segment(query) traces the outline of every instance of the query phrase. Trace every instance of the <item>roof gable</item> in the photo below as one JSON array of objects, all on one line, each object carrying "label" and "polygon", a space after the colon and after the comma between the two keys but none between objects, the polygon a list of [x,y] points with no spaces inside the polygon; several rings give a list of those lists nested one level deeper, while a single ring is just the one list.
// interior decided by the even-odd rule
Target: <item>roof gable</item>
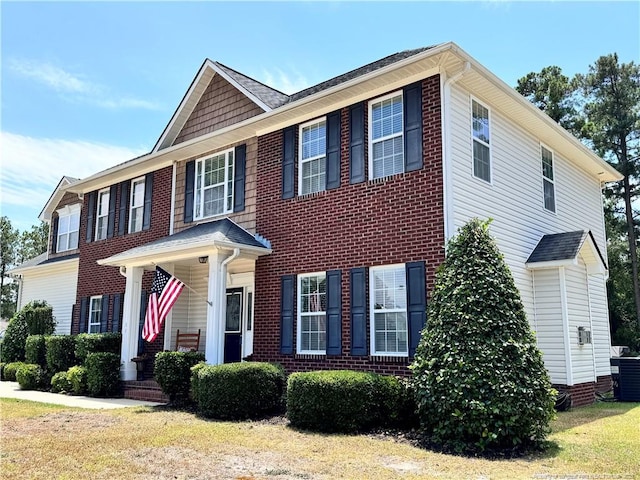
[{"label": "roof gable", "polygon": [[38,218],[42,221],[49,222],[53,213],[64,196],[66,191],[66,187],[80,179],[67,176],[63,176],[52,193],[47,202],[40,213]]}]

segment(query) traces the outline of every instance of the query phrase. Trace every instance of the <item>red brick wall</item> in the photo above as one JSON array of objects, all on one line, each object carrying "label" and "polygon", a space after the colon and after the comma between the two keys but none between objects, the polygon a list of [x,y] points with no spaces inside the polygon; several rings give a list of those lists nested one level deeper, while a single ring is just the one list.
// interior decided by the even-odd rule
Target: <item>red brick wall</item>
[{"label": "red brick wall", "polygon": [[610,375],[606,376],[601,376],[597,377],[597,382],[587,382],[570,386],[558,384],[554,384],[553,387],[560,391],[571,394],[572,402],[572,407],[577,407],[589,405],[595,402],[595,392],[604,393],[612,389],[612,380]]},{"label": "red brick wall", "polygon": [[[256,231],[272,242],[273,254],[259,258],[256,264],[254,348],[254,360],[280,362],[289,371],[334,368],[346,368],[375,371],[391,374],[408,374],[406,359],[388,359],[350,356],[349,269],[425,260],[427,292],[432,289],[435,269],[444,259],[444,232],[440,79],[437,75],[422,81],[423,113],[423,147],[424,167],[420,170],[394,176],[383,180],[369,181],[353,185],[349,184],[349,108],[341,110],[341,184],[339,188],[312,195],[285,200],[281,198],[282,167],[282,131],[275,132],[258,138],[258,159]],[[279,353],[280,333],[280,279],[282,275],[308,273],[333,269],[342,269],[343,324],[342,331],[343,355],[338,357],[283,356]]]},{"label": "red brick wall", "polygon": [[[124,293],[126,280],[119,272],[119,267],[99,266],[96,261],[169,235],[171,195],[172,166],[154,172],[151,225],[149,230],[117,236],[113,238],[86,243],[86,229],[88,204],[88,195],[85,195],[81,218],[79,247],[80,253],[77,295],[72,326],[72,334],[78,333],[79,325],[79,310],[81,298],[97,295]],[[153,344],[148,346],[148,351],[162,351],[163,332]],[[151,287],[153,272],[145,272],[143,279],[143,289],[149,291]],[[111,329],[111,321],[113,309],[113,302],[109,304],[109,329]],[[120,191],[118,187],[116,205],[119,205]],[[118,211],[116,207],[116,234],[118,222]]]}]

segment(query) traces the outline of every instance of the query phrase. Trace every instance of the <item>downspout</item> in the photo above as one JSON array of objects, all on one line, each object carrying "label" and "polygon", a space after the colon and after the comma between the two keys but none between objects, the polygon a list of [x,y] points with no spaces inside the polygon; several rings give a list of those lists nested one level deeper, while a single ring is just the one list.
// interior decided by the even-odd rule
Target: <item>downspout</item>
[{"label": "downspout", "polygon": [[470,62],[466,61],[461,71],[446,79],[443,84],[443,102],[442,115],[443,137],[442,153],[443,163],[443,185],[444,223],[445,243],[454,235],[454,227],[453,190],[452,192],[453,171],[451,145],[451,86],[461,78],[466,73],[471,69]]},{"label": "downspout", "polygon": [[171,189],[170,214],[170,222],[169,235],[173,235],[174,231],[175,209],[175,196],[176,190],[177,168],[177,163],[174,161],[172,165],[172,185]]},{"label": "downspout", "polygon": [[126,268],[125,266],[121,266],[120,265],[119,270],[120,275],[121,275],[126,278]]},{"label": "downspout", "polygon": [[220,320],[220,328],[218,336],[218,358],[217,363],[224,363],[224,350],[225,328],[224,317],[226,313],[226,304],[225,300],[226,294],[227,272],[227,265],[240,255],[240,248],[234,248],[232,255],[221,262],[220,267],[220,276],[223,280],[224,284],[218,293],[218,305],[213,304],[218,310]]}]

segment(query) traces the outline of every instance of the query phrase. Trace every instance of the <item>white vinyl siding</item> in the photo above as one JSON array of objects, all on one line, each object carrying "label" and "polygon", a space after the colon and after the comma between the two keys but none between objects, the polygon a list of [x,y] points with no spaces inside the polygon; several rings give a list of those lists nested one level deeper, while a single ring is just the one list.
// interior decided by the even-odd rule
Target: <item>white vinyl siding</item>
[{"label": "white vinyl siding", "polygon": [[380,267],[374,267],[370,268],[371,334],[371,351],[373,355],[392,356],[408,356],[407,300],[406,275],[405,264]]},{"label": "white vinyl siding", "polygon": [[131,181],[130,205],[129,226],[129,232],[131,233],[141,231],[143,227],[144,206],[145,188],[145,178],[143,177]]},{"label": "white vinyl siding", "polygon": [[606,283],[603,275],[588,275],[588,281],[592,321],[592,339],[596,360],[596,372],[597,376],[605,376],[611,374],[610,358],[610,350],[611,340],[610,336],[609,323],[601,320],[608,317],[608,308],[606,298],[598,294],[605,290]]},{"label": "white vinyl siding", "polygon": [[100,333],[101,308],[102,304],[102,296],[91,296],[89,303],[88,328],[88,333]]},{"label": "white vinyl siding", "polygon": [[298,297],[297,302],[298,308],[297,339],[297,352],[303,354],[326,354],[326,275],[324,271],[319,273],[298,275]]},{"label": "white vinyl siding", "polygon": [[230,150],[196,161],[196,167],[195,190],[195,210],[194,219],[200,219],[231,212],[233,208],[233,182],[234,150]]},{"label": "white vinyl siding", "polygon": [[491,183],[491,160],[490,137],[490,128],[489,109],[475,100],[472,100],[472,133],[473,139],[472,143],[473,155],[473,172],[474,176]]},{"label": "white vinyl siding", "polygon": [[382,178],[404,172],[403,100],[402,92],[396,92],[372,101],[369,105],[369,165],[370,179]]},{"label": "white vinyl siding", "polygon": [[108,188],[98,192],[98,198],[96,212],[96,223],[95,240],[107,239],[110,196],[110,191]]},{"label": "white vinyl siding", "polygon": [[72,308],[76,301],[76,296],[79,260],[75,259],[70,261],[58,262],[45,266],[26,271],[22,275],[22,281],[18,309],[34,300],[45,300],[53,308],[53,315],[56,320],[56,328],[54,333],[58,335],[69,335],[71,331]]},{"label": "white vinyl siding", "polygon": [[80,212],[81,206],[79,204],[69,207],[65,207],[64,209],[58,210],[58,225],[56,243],[56,252],[61,252],[76,249],[78,248],[79,229],[80,221]]},{"label": "white vinyl siding", "polygon": [[553,168],[553,152],[541,145],[541,163],[543,182],[543,196],[544,208],[549,211],[555,212],[556,208],[555,195],[555,188]]},{"label": "white vinyl siding", "polygon": [[326,182],[326,119],[321,119],[304,124],[300,126],[299,171],[299,191],[301,195],[313,193],[325,190]]}]

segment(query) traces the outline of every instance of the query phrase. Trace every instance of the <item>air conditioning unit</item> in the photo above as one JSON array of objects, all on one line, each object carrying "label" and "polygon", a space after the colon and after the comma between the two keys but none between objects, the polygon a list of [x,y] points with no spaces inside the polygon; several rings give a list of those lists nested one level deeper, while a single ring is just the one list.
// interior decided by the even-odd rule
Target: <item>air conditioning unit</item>
[{"label": "air conditioning unit", "polygon": [[582,326],[581,326],[579,327],[578,328],[578,341],[579,345],[591,344],[592,343],[591,336],[591,331]]}]

